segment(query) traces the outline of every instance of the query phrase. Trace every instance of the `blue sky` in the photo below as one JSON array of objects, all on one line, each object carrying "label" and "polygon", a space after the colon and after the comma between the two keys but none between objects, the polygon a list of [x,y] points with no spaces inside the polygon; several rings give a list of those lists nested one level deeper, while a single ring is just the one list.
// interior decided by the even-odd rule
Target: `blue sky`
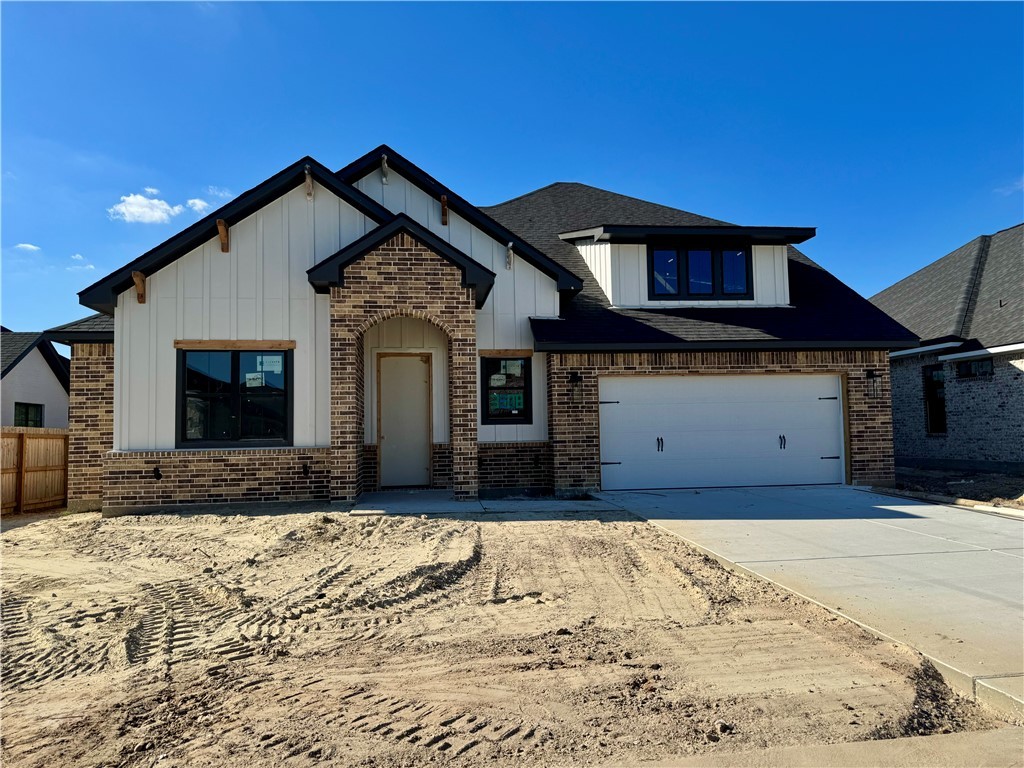
[{"label": "blue sky", "polygon": [[307,153],[336,169],[380,143],[388,143],[472,202],[490,205],[558,180],[579,181],[742,224],[817,226],[819,235],[801,248],[862,294],[870,295],[975,237],[1024,220],[1024,5],[1019,3],[795,4],[448,4],[8,3],[2,4],[2,321],[16,330],[40,329],[90,314],[77,303],[76,292],[179,231],[234,193],[248,189]]}]

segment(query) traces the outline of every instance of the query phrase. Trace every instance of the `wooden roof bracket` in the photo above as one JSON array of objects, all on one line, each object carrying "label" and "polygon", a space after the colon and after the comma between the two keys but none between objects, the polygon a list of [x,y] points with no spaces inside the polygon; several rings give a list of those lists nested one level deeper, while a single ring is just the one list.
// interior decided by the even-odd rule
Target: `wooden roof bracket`
[{"label": "wooden roof bracket", "polygon": [[146,304],[146,275],[140,271],[132,271],[132,277],[137,293],[137,300],[139,304]]},{"label": "wooden roof bracket", "polygon": [[447,195],[443,194],[440,196],[441,212],[441,226],[448,226],[448,204]]},{"label": "wooden roof bracket", "polygon": [[221,253],[229,253],[229,236],[228,227],[224,219],[217,219],[216,223],[218,231],[221,247]]}]

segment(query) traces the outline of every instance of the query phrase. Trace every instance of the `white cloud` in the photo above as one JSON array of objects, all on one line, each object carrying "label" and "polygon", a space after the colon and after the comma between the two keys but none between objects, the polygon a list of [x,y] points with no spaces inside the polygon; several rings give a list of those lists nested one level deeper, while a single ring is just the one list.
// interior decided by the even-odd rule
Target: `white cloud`
[{"label": "white cloud", "polygon": [[20,243],[15,246],[16,250],[17,249],[30,252],[37,252],[41,250],[39,246],[29,243]]},{"label": "white cloud", "polygon": [[164,200],[149,198],[139,194],[131,194],[120,198],[121,202],[108,209],[108,215],[113,220],[121,220],[131,223],[168,223],[171,218],[180,214],[185,208],[181,205],[171,205]]},{"label": "white cloud", "polygon": [[66,267],[66,271],[77,272],[94,270],[95,266],[92,264],[85,264],[81,265],[75,265]]},{"label": "white cloud", "polygon": [[159,189],[152,187],[144,187],[144,192],[149,195],[152,196],[159,194]]},{"label": "white cloud", "polygon": [[207,211],[211,207],[209,203],[201,199],[196,198],[187,200],[187,206],[192,210],[200,215]]},{"label": "white cloud", "polygon": [[83,261],[84,260],[84,256],[78,253],[74,254],[70,257],[73,260],[79,261]]},{"label": "white cloud", "polygon": [[224,199],[232,198],[234,195],[229,189],[211,185],[207,189],[208,194]]},{"label": "white cloud", "polygon": [[1009,185],[995,189],[995,192],[1004,196],[1009,196],[1017,192],[1024,190],[1024,177],[1020,177]]}]

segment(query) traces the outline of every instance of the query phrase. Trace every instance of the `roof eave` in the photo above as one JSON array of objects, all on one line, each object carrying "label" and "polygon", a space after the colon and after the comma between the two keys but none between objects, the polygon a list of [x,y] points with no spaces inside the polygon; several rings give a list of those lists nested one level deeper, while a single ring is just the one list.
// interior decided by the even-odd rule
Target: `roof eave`
[{"label": "roof eave", "polygon": [[380,146],[336,172],[339,178],[352,185],[380,166],[381,156],[386,154],[388,165],[434,199],[446,196],[449,209],[455,212],[497,241],[503,243],[511,242],[516,253],[555,281],[558,292],[579,293],[583,287],[583,280],[558,263],[439,182],[386,144]]},{"label": "roof eave", "polygon": [[727,351],[750,350],[814,350],[847,349],[889,350],[906,348],[911,343],[885,340],[817,341],[784,340],[709,342],[691,342],[685,341],[669,342],[567,342],[534,340],[534,349],[539,352],[629,352],[652,351]]},{"label": "roof eave", "polygon": [[587,239],[617,243],[643,243],[670,238],[729,240],[740,241],[754,245],[794,245],[803,243],[817,235],[815,227],[754,227],[732,226],[685,226],[600,225],[601,226],[567,232],[558,235],[560,239],[568,241]]}]

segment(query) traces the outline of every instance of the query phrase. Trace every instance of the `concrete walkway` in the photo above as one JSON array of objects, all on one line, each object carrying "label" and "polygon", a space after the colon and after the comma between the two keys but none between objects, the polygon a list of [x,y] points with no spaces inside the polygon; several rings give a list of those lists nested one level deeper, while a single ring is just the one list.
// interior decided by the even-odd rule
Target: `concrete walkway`
[{"label": "concrete walkway", "polygon": [[791,488],[762,488],[601,493],[599,497],[637,514],[679,536],[723,562],[768,579],[882,635],[911,645],[932,660],[951,686],[1012,716],[1024,718],[1024,525],[1021,521],[940,505],[894,498],[846,487],[822,486]]},{"label": "concrete walkway", "polygon": [[1005,728],[1000,730],[811,746],[784,747],[745,752],[725,752],[639,764],[651,768],[766,768],[820,768],[824,766],[841,766],[845,768],[956,768],[1019,768],[1024,765],[1024,731],[1019,728]]},{"label": "concrete walkway", "polygon": [[450,491],[438,490],[412,490],[408,491],[386,491],[363,494],[355,505],[342,505],[354,515],[388,514],[393,515],[430,515],[492,513],[550,513],[561,514],[573,512],[601,512],[622,513],[622,508],[617,504],[601,500],[564,500],[549,498],[512,498],[488,500],[455,501]]}]

